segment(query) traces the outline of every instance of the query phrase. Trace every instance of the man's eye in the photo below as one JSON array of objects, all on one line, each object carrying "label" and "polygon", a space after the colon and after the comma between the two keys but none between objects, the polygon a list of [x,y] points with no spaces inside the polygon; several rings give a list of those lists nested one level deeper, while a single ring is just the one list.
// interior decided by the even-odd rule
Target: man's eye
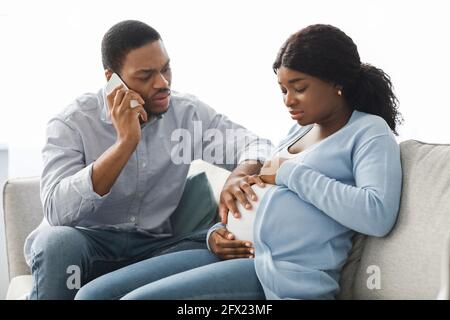
[{"label": "man's eye", "polygon": [[151,75],[150,75],[143,77],[139,78],[140,81],[146,81],[150,79]]},{"label": "man's eye", "polygon": [[170,66],[167,67],[160,71],[163,73],[165,73],[171,70]]}]

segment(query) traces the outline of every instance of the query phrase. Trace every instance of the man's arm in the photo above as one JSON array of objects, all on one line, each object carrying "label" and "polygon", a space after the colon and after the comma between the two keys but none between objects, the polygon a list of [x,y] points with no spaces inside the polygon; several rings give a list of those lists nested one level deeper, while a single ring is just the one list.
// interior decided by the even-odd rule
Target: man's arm
[{"label": "man's arm", "polygon": [[110,109],[110,115],[117,134],[117,141],[93,163],[86,165],[84,153],[83,142],[78,132],[63,120],[57,118],[50,121],[47,130],[47,142],[43,150],[44,168],[41,179],[41,199],[43,204],[45,217],[51,225],[76,225],[86,215],[96,211],[106,197],[130,156],[134,151],[140,139],[140,125],[136,110],[147,120],[147,116],[141,105],[132,110],[129,106],[129,100],[133,99],[144,102],[136,93],[117,89],[108,96]]},{"label": "man's arm", "polygon": [[236,205],[236,201],[240,201],[245,208],[250,209],[251,205],[248,199],[256,200],[257,196],[250,186],[255,183],[259,183],[264,187],[264,183],[257,177],[253,176],[259,172],[263,164],[271,154],[273,146],[270,140],[261,138],[251,132],[244,127],[232,121],[222,114],[218,113],[213,109],[199,100],[197,102],[197,115],[202,123],[203,133],[201,147],[203,148],[196,154],[202,154],[202,159],[210,163],[232,171],[225,184],[220,197],[219,212],[222,222],[226,225],[228,209],[232,211],[238,218],[240,214]]},{"label": "man's arm", "polygon": [[[107,97],[110,116],[112,122],[117,132],[117,142],[101,155],[94,163],[92,174],[92,182],[94,191],[101,196],[108,193],[139,143],[141,136],[139,117],[142,113],[143,120],[147,122],[147,114],[143,108],[144,100],[137,94],[130,90],[126,90],[122,85],[113,90]],[[130,108],[130,100],[135,100],[142,104],[134,108]]]}]

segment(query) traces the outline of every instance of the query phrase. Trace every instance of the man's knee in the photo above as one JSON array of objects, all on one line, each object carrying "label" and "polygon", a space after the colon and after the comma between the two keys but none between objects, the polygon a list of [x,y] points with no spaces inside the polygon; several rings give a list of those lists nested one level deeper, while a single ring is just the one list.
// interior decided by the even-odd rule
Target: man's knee
[{"label": "man's knee", "polygon": [[34,256],[40,256],[49,262],[66,258],[70,259],[74,256],[80,257],[81,252],[86,249],[86,246],[84,236],[76,228],[64,226],[50,226],[52,227],[42,228],[32,243],[31,250]]}]

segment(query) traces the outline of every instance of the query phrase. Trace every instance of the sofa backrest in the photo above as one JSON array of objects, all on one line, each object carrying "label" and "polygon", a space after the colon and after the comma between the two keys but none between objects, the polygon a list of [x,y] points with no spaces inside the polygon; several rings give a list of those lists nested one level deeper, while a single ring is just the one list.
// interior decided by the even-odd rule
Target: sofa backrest
[{"label": "sofa backrest", "polygon": [[403,175],[402,197],[398,219],[394,228],[388,236],[382,238],[368,237],[365,242],[359,265],[356,272],[352,298],[357,299],[435,299],[438,295],[440,284],[442,256],[445,250],[447,236],[450,231],[450,145],[427,144],[417,141],[409,140],[400,144]]}]

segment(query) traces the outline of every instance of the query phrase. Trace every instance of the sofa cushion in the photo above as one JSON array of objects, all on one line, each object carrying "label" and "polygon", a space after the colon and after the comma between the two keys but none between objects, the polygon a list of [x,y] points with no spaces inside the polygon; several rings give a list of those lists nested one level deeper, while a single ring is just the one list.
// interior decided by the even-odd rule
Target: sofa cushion
[{"label": "sofa cushion", "polygon": [[361,262],[356,274],[353,296],[356,299],[435,299],[439,293],[441,258],[444,251],[446,237],[450,229],[450,145],[427,144],[417,141],[409,140],[400,144],[403,175],[403,179],[401,205],[398,218],[395,226],[388,236],[382,238],[368,237],[361,257]]},{"label": "sofa cushion", "polygon": [[189,171],[189,176],[196,174],[200,172],[205,172],[206,175],[211,185],[215,200],[218,203],[223,186],[230,173],[231,172],[224,169],[214,165],[208,163],[201,160],[196,160],[191,163]]},{"label": "sofa cushion", "polygon": [[32,276],[30,275],[21,275],[23,276],[18,276],[11,279],[10,285],[9,285],[6,297],[6,300],[26,300],[27,295],[31,292],[32,288]]},{"label": "sofa cushion", "polygon": [[217,207],[213,192],[205,172],[202,172],[192,175],[187,178],[184,190],[182,196],[178,205],[171,217],[171,219],[174,235],[182,235],[190,233],[197,230],[207,229],[211,226],[218,220]]}]

